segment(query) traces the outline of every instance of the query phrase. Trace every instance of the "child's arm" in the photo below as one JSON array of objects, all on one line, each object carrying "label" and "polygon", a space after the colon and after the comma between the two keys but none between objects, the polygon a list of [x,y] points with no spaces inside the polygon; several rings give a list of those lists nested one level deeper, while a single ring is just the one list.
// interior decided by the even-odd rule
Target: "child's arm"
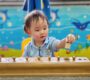
[{"label": "child's arm", "polygon": [[28,45],[26,45],[24,49],[24,52],[22,53],[22,57],[28,57],[29,56],[28,53]]},{"label": "child's arm", "polygon": [[56,47],[57,49],[64,48],[65,48],[66,43],[71,43],[72,44],[75,40],[75,36],[71,34],[68,35],[68,36],[59,42],[59,45],[58,43]]}]

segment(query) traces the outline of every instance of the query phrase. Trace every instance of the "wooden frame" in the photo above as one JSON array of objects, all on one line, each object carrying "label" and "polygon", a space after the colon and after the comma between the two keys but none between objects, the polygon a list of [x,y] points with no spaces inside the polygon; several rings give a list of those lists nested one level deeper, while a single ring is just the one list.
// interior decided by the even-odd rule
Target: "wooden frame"
[{"label": "wooden frame", "polygon": [[0,76],[90,76],[90,62],[62,62],[60,63],[0,63]]}]

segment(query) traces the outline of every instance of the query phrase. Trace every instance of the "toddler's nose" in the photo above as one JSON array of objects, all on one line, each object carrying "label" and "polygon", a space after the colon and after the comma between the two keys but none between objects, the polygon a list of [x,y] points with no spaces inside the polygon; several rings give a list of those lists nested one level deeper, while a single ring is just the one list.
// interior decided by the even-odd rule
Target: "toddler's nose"
[{"label": "toddler's nose", "polygon": [[44,30],[41,30],[41,34],[45,33],[44,32]]}]

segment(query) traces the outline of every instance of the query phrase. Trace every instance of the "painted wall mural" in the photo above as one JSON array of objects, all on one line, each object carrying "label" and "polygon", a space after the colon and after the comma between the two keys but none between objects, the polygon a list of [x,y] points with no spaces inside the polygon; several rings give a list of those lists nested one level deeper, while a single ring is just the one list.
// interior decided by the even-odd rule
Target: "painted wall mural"
[{"label": "painted wall mural", "polygon": [[[50,26],[49,36],[53,36],[59,39],[61,39],[65,37],[66,35],[71,33],[75,35],[77,39],[76,42],[73,43],[70,49],[70,51],[66,51],[65,49],[60,49],[60,51],[55,53],[55,55],[64,56],[86,56],[90,58],[90,40],[90,10],[90,6],[88,5],[80,5],[76,6],[72,5],[70,6],[59,6],[55,7],[55,6],[51,8],[51,14],[52,18],[50,22]],[[28,37],[28,36],[24,31],[23,29],[24,25],[24,17],[26,14],[21,7],[0,7],[0,54],[1,56],[10,57],[10,56],[12,57],[17,56],[15,57],[21,56],[21,45],[22,41]],[[87,54],[86,52],[87,50]]]}]

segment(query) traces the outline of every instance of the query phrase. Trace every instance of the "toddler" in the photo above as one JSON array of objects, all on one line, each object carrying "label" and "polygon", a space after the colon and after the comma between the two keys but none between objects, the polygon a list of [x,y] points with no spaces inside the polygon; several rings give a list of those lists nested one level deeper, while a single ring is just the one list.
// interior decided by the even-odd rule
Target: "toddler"
[{"label": "toddler", "polygon": [[25,18],[25,22],[24,31],[31,36],[32,40],[32,41],[25,46],[25,51],[24,49],[23,57],[48,57],[48,56],[52,57],[54,56],[54,52],[60,49],[61,48],[65,48],[65,44],[66,42],[71,43],[73,43],[75,40],[75,36],[73,35],[68,36],[65,38],[61,40],[59,40],[53,37],[49,37],[48,35],[49,27],[48,28],[49,24],[48,21],[46,17],[42,12],[38,10],[35,10],[31,12],[32,13],[27,14]]}]

